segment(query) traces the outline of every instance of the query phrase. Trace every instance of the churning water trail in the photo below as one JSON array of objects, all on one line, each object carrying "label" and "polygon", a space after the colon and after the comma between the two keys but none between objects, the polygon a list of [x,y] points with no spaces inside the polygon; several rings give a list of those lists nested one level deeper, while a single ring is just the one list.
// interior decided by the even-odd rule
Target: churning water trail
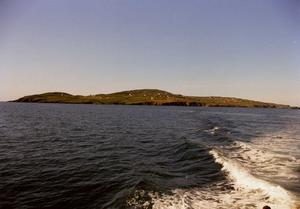
[{"label": "churning water trail", "polygon": [[0,103],[0,208],[116,208],[150,208],[165,209],[169,208],[222,209],[234,208],[247,209],[261,209],[265,204],[275,209],[293,209],[299,206],[300,190],[300,114],[298,110],[177,107],[81,105]]},{"label": "churning water trail", "polygon": [[[220,163],[224,167],[221,169],[228,173],[229,178],[233,182],[235,191],[239,192],[248,193],[244,197],[245,199],[253,196],[252,193],[257,193],[257,196],[260,196],[260,199],[252,200],[252,201],[257,203],[258,208],[262,208],[266,203],[273,208],[277,208],[288,209],[292,207],[293,203],[289,193],[284,189],[278,185],[273,184],[269,182],[257,178],[250,174],[248,170],[244,168],[234,161],[221,156],[215,149],[210,152],[215,158],[217,163]],[[235,204],[232,204],[233,208]]]},{"label": "churning water trail", "polygon": [[[203,209],[208,207],[211,208],[261,208],[265,205],[269,205],[274,209],[290,209],[299,207],[299,195],[292,193],[276,183],[273,179],[279,176],[287,181],[294,181],[296,186],[299,181],[299,174],[289,168],[299,167],[299,160],[292,156],[291,153],[285,155],[267,152],[267,147],[271,147],[272,143],[277,146],[275,139],[282,139],[282,137],[268,137],[258,141],[273,140],[265,147],[259,142],[260,151],[258,148],[253,148],[258,145],[254,143],[252,148],[251,143],[236,141],[229,145],[222,145],[218,146],[214,145],[209,152],[214,158],[216,163],[222,164],[222,170],[226,176],[228,181],[216,185],[212,184],[207,188],[198,189],[194,188],[183,190],[178,189],[174,190],[172,195],[167,195],[160,197],[153,195],[154,203],[154,208],[196,208]],[[215,127],[206,131],[214,136],[219,127]],[[291,143],[291,139],[286,139],[290,144],[297,145],[296,140]],[[262,179],[259,178],[260,175],[264,175]],[[284,175],[277,174],[284,172]],[[281,152],[286,148],[282,148]]]}]

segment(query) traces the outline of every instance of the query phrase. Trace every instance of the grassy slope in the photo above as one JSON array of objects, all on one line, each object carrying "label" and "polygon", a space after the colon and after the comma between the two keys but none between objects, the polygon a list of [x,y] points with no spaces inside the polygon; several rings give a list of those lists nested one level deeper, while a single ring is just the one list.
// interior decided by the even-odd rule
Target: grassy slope
[{"label": "grassy slope", "polygon": [[185,96],[173,94],[168,92],[155,89],[143,89],[137,90],[126,91],[109,94],[101,94],[86,96],[77,95],[73,95],[61,92],[53,92],[35,95],[27,96],[21,98],[14,101],[15,102],[29,102],[52,103],[67,103],[90,104],[116,104],[139,105],[169,105],[192,106],[212,106],[235,107],[259,107],[282,108],[289,108],[289,105],[282,105],[255,101],[236,98],[224,97],[199,97]]}]

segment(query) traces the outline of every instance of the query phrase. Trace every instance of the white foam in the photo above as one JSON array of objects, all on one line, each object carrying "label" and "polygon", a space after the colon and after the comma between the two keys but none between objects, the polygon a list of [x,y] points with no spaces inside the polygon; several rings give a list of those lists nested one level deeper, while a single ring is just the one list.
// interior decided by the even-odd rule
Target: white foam
[{"label": "white foam", "polygon": [[253,191],[257,190],[267,195],[269,199],[268,201],[274,209],[278,208],[284,209],[288,209],[292,208],[293,204],[292,198],[288,191],[279,186],[263,180],[257,178],[250,174],[245,168],[241,167],[238,163],[224,157],[219,154],[215,149],[209,152],[216,158],[216,162],[222,164],[223,167],[222,170],[226,171],[233,182],[236,190],[243,189],[249,190],[249,193],[252,189]]},{"label": "white foam", "polygon": [[[204,188],[182,189],[176,189],[171,192],[174,194],[157,195],[159,194],[151,194],[154,209],[186,209],[190,208],[199,209],[227,209],[231,208],[240,209],[261,209],[264,205],[268,205],[273,209],[292,209],[299,208],[300,199],[298,194],[291,193],[280,185],[281,182],[286,186],[287,182],[291,185],[299,183],[299,176],[296,169],[300,166],[299,138],[292,138],[298,135],[286,129],[284,133],[275,133],[257,138],[252,139],[251,142],[244,142],[238,141],[229,145],[212,148],[210,154],[214,157],[216,162],[222,165],[222,169],[225,173],[228,180],[217,185],[210,185]],[[220,127],[215,127],[205,131],[214,134]]]},{"label": "white foam", "polygon": [[[228,183],[223,182],[217,185],[211,185],[204,188],[182,189],[175,189],[171,195],[165,195],[151,194],[153,206],[154,209],[185,209],[189,208],[200,209],[227,209],[231,208],[242,209],[261,209],[264,205],[268,205],[273,209],[290,209],[293,207],[293,203],[289,193],[284,189],[279,186],[274,185],[270,183],[256,178],[236,163],[222,157],[216,150],[212,150],[211,153],[215,158],[216,162],[222,164],[224,172],[228,173]],[[231,185],[232,189],[227,188]]]},{"label": "white foam", "polygon": [[204,131],[207,132],[209,132],[211,134],[215,134],[215,132],[220,128],[217,126],[214,127],[210,129]]},{"label": "white foam", "polygon": [[190,190],[178,189],[174,190],[172,195],[165,195],[161,196],[152,194],[152,201],[154,209],[185,209],[189,208],[198,209],[229,209],[233,208],[238,209],[261,209],[265,205],[269,205],[273,209],[291,209],[291,207],[282,203],[278,205],[278,202],[272,202],[269,200],[267,195],[260,191],[256,190],[246,190],[240,188],[236,190],[228,190],[226,191],[213,186],[206,189],[188,189]]},{"label": "white foam", "polygon": [[[157,194],[151,194],[153,206],[154,209],[185,209],[189,208],[200,209],[226,209],[230,208],[243,209],[261,209],[264,205],[268,205],[273,209],[291,209],[295,207],[292,196],[290,193],[283,188],[279,186],[255,177],[251,175],[249,171],[234,160],[228,159],[216,150],[212,149],[210,152],[214,157],[216,162],[223,166],[222,170],[227,173],[228,181],[227,183],[224,182],[217,185],[211,185],[204,188],[182,189],[176,189],[171,192],[174,194],[163,195],[161,196]],[[232,186],[231,190],[228,186]]]},{"label": "white foam", "polygon": [[[232,159],[236,159],[240,161],[240,163],[244,163],[244,167],[248,168],[250,170],[258,176],[265,178],[269,178],[278,182],[288,182],[295,183],[299,181],[299,176],[295,170],[300,163],[300,160],[295,157],[291,155],[286,154],[282,154],[271,151],[273,146],[271,141],[265,145],[253,143],[250,144],[245,142],[235,142],[234,147],[240,150],[236,150],[233,152],[228,152],[227,157]],[[282,145],[283,147],[287,145]],[[226,147],[223,148],[226,149]]]}]

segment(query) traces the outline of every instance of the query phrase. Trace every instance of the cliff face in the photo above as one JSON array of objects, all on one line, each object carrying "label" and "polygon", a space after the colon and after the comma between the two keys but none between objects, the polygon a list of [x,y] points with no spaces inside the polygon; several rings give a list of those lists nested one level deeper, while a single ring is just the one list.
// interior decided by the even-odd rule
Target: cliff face
[{"label": "cliff face", "polygon": [[290,108],[290,106],[278,104],[261,102],[257,101],[236,98],[226,97],[208,97],[186,96],[175,94],[168,92],[156,89],[143,89],[139,90],[135,90],[118,92],[110,94],[101,94],[86,96],[76,95],[72,95],[67,93],[61,92],[52,92],[22,97],[12,102],[26,102],[49,103],[61,103],[84,104],[114,104],[137,105],[161,105],[184,106],[200,106],[223,107],[253,107],[276,108]]}]

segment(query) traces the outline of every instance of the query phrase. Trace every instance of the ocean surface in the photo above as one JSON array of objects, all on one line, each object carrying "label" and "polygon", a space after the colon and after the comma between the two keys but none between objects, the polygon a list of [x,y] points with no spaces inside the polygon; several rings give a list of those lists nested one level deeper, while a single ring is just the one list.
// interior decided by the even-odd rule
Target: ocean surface
[{"label": "ocean surface", "polygon": [[90,105],[11,103],[0,103],[0,209],[7,209],[78,209],[124,208],[187,209],[260,209],[267,204],[273,209],[291,209],[299,206],[300,200],[300,110],[229,108],[180,107],[144,106]]}]

